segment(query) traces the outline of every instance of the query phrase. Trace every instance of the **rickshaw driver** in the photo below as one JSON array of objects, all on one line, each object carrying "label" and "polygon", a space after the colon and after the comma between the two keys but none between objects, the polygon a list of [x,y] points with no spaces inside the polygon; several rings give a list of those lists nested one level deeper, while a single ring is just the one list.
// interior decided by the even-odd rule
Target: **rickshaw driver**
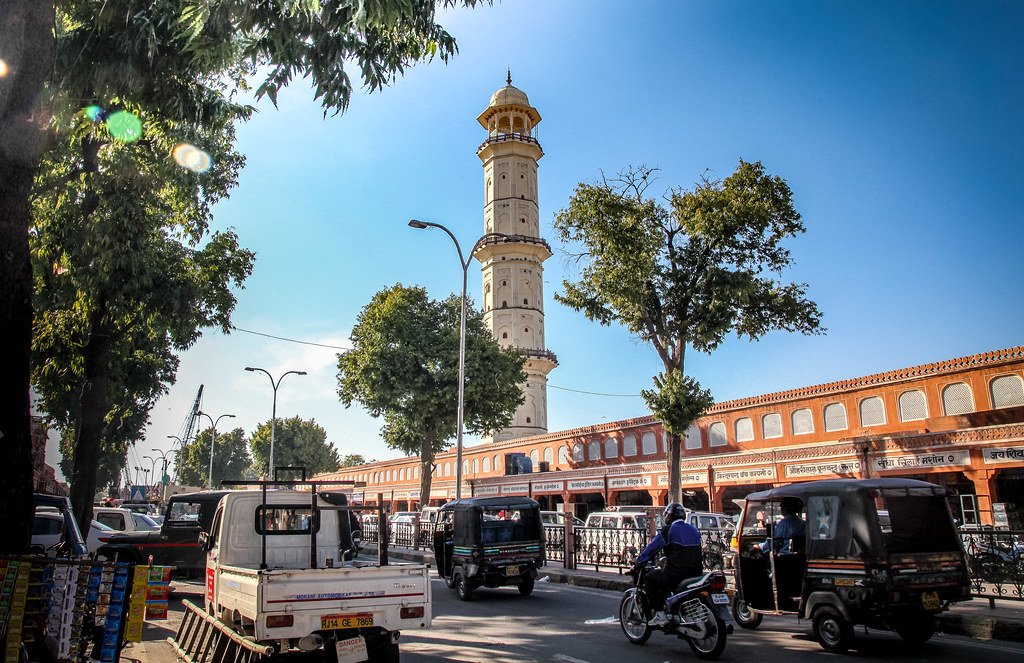
[{"label": "rickshaw driver", "polygon": [[781,554],[791,552],[801,543],[794,544],[794,540],[802,542],[805,535],[806,525],[800,514],[803,506],[798,498],[786,497],[780,501],[780,507],[783,517],[774,527],[772,537],[761,544],[761,550],[766,553],[772,550],[774,545],[774,551]]},{"label": "rickshaw driver", "polygon": [[653,626],[661,626],[669,621],[664,609],[664,603],[670,591],[684,579],[701,575],[702,571],[701,538],[699,530],[685,521],[685,509],[678,501],[667,504],[663,514],[665,525],[639,555],[631,573],[635,573],[639,567],[647,562],[659,551],[664,549],[667,562],[664,569],[653,569],[644,576],[644,586],[652,606],[657,608],[656,614],[649,624]]}]

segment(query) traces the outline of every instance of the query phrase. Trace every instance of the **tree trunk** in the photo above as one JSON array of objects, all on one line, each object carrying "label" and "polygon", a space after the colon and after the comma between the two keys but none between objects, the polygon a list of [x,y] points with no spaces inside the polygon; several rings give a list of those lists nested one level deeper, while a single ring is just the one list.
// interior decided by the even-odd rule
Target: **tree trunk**
[{"label": "tree trunk", "polygon": [[681,502],[680,470],[681,458],[681,436],[677,434],[666,433],[666,446],[667,462],[669,478],[668,502]]},{"label": "tree trunk", "polygon": [[53,4],[42,0],[3,0],[0,4],[0,42],[8,72],[0,81],[0,284],[0,406],[0,444],[4,461],[0,466],[0,494],[6,502],[0,512],[0,553],[26,553],[30,542],[33,513],[32,501],[33,483],[32,444],[29,392],[32,321],[32,277],[29,257],[30,197],[33,178],[46,141],[45,123],[40,118],[38,99],[53,62],[53,27],[55,13]]},{"label": "tree trunk", "polygon": [[96,479],[106,415],[111,407],[109,396],[109,356],[111,344],[111,336],[104,322],[107,315],[105,300],[101,299],[90,314],[89,327],[89,339],[83,351],[84,367],[84,383],[80,400],[81,417],[78,423],[74,448],[74,466],[70,494],[73,512],[84,534],[88,532],[92,517],[93,502],[96,491]]},{"label": "tree trunk", "polygon": [[420,508],[429,505],[432,480],[432,473],[434,457],[433,446],[433,434],[425,434],[421,440],[420,449]]}]

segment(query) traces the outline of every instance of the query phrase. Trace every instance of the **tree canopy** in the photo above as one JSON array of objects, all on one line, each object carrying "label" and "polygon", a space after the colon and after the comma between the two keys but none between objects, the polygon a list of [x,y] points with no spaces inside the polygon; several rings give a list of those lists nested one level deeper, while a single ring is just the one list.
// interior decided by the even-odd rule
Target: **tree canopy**
[{"label": "tree canopy", "polygon": [[710,393],[684,371],[687,347],[710,354],[731,333],[754,341],[772,330],[796,331],[806,334],[822,333],[820,310],[806,296],[807,284],[781,282],[782,272],[793,263],[790,253],[781,242],[805,231],[792,200],[792,192],[783,178],[767,174],[761,163],[740,161],[736,171],[723,181],[703,177],[692,190],[672,189],[667,197],[668,207],[646,196],[656,171],[648,167],[628,168],[613,179],[594,184],[581,183],[555,221],[555,228],[580,270],[578,281],[564,280],[565,294],[556,294],[554,299],[603,324],[619,323],[656,350],[665,370],[654,378],[654,389],[642,392],[647,403],[668,432],[670,499],[679,500],[680,435],[713,403]]},{"label": "tree canopy", "polygon": [[[0,527],[12,533],[0,547],[0,551],[21,552],[27,547],[31,522],[30,424],[28,402],[33,313],[29,239],[33,196],[46,195],[75,207],[85,225],[99,224],[90,246],[113,259],[102,264],[133,268],[130,236],[107,244],[102,219],[129,227],[142,213],[177,213],[145,198],[144,190],[107,199],[108,214],[95,208],[115,181],[133,183],[131,168],[139,165],[138,180],[154,179],[169,160],[169,141],[201,142],[201,149],[213,155],[219,143],[197,141],[212,122],[240,115],[230,96],[249,90],[249,79],[266,74],[255,93],[272,99],[295,77],[310,79],[326,113],[347,108],[353,83],[346,68],[358,67],[360,81],[373,91],[390,84],[412,64],[437,57],[445,61],[456,52],[455,40],[434,19],[437,7],[475,6],[480,0],[387,0],[353,3],[346,0],[290,0],[286,2],[254,3],[241,0],[157,0],[141,5],[131,0],[10,0],[0,4],[0,39],[11,74],[0,78],[0,232],[0,342],[9,358],[0,374],[0,421],[10,461],[0,472],[0,492],[15,496],[0,517]],[[88,522],[101,448],[114,455],[145,416],[139,416],[176,367],[164,341],[150,341],[141,348],[152,370],[164,375],[150,380],[137,373],[130,389],[116,383],[120,368],[98,358],[129,352],[125,339],[133,334],[118,312],[124,301],[110,308],[101,288],[86,287],[88,270],[79,265],[74,293],[75,320],[46,320],[52,338],[36,338],[36,348],[52,361],[68,355],[52,335],[62,328],[91,334],[76,367],[61,368],[82,385],[80,403],[71,412],[76,459],[71,491],[78,520]],[[123,149],[104,139],[117,117],[128,118],[143,150]],[[45,182],[49,167],[40,169],[40,159],[54,145],[72,148],[52,160],[65,166]],[[111,402],[124,398],[131,416],[112,410]],[[172,336],[169,325],[157,323],[156,335]],[[206,228],[188,227],[184,234],[203,236]],[[202,193],[191,197],[203,206],[213,202]],[[103,274],[105,286],[114,286],[113,271]],[[98,125],[81,132],[85,116]],[[53,393],[53,411],[66,410]],[[223,257],[229,236],[218,247]],[[212,126],[231,132],[229,123]],[[52,264],[65,270],[62,257]],[[111,348],[116,334],[122,347]],[[230,145],[234,134],[221,134]]]},{"label": "tree canopy", "polygon": [[[371,415],[384,418],[382,436],[389,447],[419,457],[422,503],[429,499],[434,454],[447,448],[449,440],[456,435],[459,345],[461,298],[454,295],[440,301],[430,300],[424,288],[395,285],[376,294],[360,313],[351,335],[352,349],[338,356],[339,397],[347,407],[358,401]],[[485,325],[481,314],[467,303],[464,402],[465,431],[485,435],[509,424],[523,398],[518,384],[525,382],[525,357],[516,350],[500,348]]]},{"label": "tree canopy", "polygon": [[[306,468],[307,477],[321,473],[337,471],[341,465],[337,451],[333,445],[327,441],[327,434],[324,428],[312,420],[304,420],[296,416],[286,419],[278,419],[274,430],[274,460],[277,467],[289,466]],[[267,421],[260,424],[252,436],[250,446],[253,462],[253,472],[258,476],[264,475],[268,467],[271,435],[271,422]]]},{"label": "tree canopy", "polygon": [[213,481],[209,482],[210,470],[210,445],[213,438],[213,428],[207,428],[199,433],[196,438],[178,450],[176,456],[176,469],[178,481],[181,485],[202,486],[211,485],[217,487],[222,480],[243,480],[253,478],[252,461],[248,451],[249,443],[242,428],[217,432],[215,442],[213,462]]},{"label": "tree canopy", "polygon": [[372,460],[367,461],[362,454],[347,454],[341,459],[340,468],[345,468],[363,465],[369,462],[376,462]]}]

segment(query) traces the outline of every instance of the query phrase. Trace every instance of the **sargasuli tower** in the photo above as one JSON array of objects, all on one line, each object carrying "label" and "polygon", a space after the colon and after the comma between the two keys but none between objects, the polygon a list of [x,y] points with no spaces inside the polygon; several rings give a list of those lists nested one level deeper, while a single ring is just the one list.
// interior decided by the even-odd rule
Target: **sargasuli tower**
[{"label": "sargasuli tower", "polygon": [[512,86],[510,73],[506,86],[494,92],[486,109],[476,119],[487,130],[487,138],[476,151],[483,164],[485,185],[484,200],[484,236],[473,254],[482,263],[484,320],[501,346],[518,348],[526,357],[526,381],[521,387],[526,401],[517,409],[512,424],[484,441],[497,441],[547,433],[547,374],[557,366],[557,357],[544,346],[543,262],[552,255],[550,247],[540,235],[537,178],[538,162],[543,155],[535,129],[542,119],[524,92]]}]

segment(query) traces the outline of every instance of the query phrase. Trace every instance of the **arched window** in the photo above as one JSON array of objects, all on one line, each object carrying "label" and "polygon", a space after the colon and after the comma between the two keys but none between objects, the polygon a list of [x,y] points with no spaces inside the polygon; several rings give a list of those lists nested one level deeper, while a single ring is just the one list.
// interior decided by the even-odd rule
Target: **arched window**
[{"label": "arched window", "polygon": [[469,474],[469,461],[464,459],[463,464],[463,469],[462,473],[463,477],[464,477]]},{"label": "arched window", "polygon": [[959,382],[948,385],[943,389],[942,394],[944,414],[950,416],[975,412],[972,390],[966,383]]},{"label": "arched window", "polygon": [[696,424],[692,424],[686,431],[684,439],[684,445],[685,449],[699,449],[702,445],[700,429]]},{"label": "arched window", "polygon": [[723,446],[727,444],[727,433],[725,425],[723,422],[713,422],[709,428],[709,446],[712,447]]},{"label": "arched window", "polygon": [[752,441],[754,437],[752,421],[749,417],[741,417],[735,421],[735,437],[737,442],[743,442]]},{"label": "arched window", "polygon": [[1004,408],[1024,405],[1024,381],[1019,375],[1003,375],[993,379],[990,384],[990,389],[993,406],[995,408]]},{"label": "arched window", "polygon": [[605,448],[604,455],[606,459],[612,459],[618,457],[618,447],[617,442],[614,438],[610,437],[605,440]]},{"label": "arched window", "polygon": [[860,420],[862,426],[869,426],[882,425],[886,423],[886,419],[883,400],[878,396],[863,399],[860,403]]},{"label": "arched window", "polygon": [[504,470],[499,463],[499,458],[497,454],[492,456],[492,465],[493,471],[500,473]]},{"label": "arched window", "polygon": [[777,438],[782,437],[782,422],[780,413],[770,413],[762,416],[762,436],[766,439]]},{"label": "arched window", "polygon": [[645,455],[652,455],[657,453],[657,441],[654,432],[645,432],[642,436],[641,442],[642,448],[642,453]]},{"label": "arched window", "polygon": [[551,447],[549,447],[544,449],[543,456],[543,460],[549,464],[549,467],[553,462],[553,451]]},{"label": "arched window", "polygon": [[830,403],[824,407],[824,423],[826,432],[844,430],[848,428],[847,417],[844,405],[840,403]]},{"label": "arched window", "polygon": [[925,395],[922,391],[916,390],[902,392],[899,396],[898,401],[899,414],[900,420],[904,422],[909,421],[922,420],[927,418],[927,408]]},{"label": "arched window", "polygon": [[419,477],[419,466],[414,466],[413,469],[413,479],[418,479]]},{"label": "arched window", "polygon": [[405,479],[405,468],[400,468],[399,473],[398,480],[400,481],[404,481]]},{"label": "arched window", "polygon": [[791,416],[792,429],[794,435],[810,434],[814,432],[813,419],[811,410],[807,408],[801,408],[793,412]]},{"label": "arched window", "polygon": [[596,440],[592,440],[588,445],[588,460],[600,460],[600,441]]},{"label": "arched window", "polygon": [[529,455],[533,469],[536,471],[539,466],[539,451],[536,449],[531,450]]},{"label": "arched window", "polygon": [[573,462],[580,463],[578,462],[583,462],[583,445],[578,443],[573,446],[572,452]]},{"label": "arched window", "polygon": [[491,470],[491,462],[490,457],[485,456],[482,465],[482,469],[483,473],[489,473]]},{"label": "arched window", "polygon": [[629,434],[624,437],[623,444],[623,456],[627,457],[636,456],[637,454],[637,447],[636,438],[634,434]]},{"label": "arched window", "polygon": [[472,466],[471,464],[472,470],[472,474],[477,474],[478,470],[478,461],[475,457],[472,461]]},{"label": "arched window", "polygon": [[558,466],[562,467],[569,464],[569,449],[564,446],[559,447],[558,454]]}]

